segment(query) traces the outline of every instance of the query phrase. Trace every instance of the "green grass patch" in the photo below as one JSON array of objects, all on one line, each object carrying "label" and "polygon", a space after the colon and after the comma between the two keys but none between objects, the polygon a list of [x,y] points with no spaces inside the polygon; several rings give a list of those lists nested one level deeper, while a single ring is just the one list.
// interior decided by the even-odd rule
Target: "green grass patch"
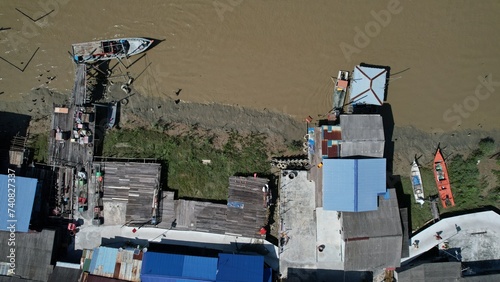
[{"label": "green grass patch", "polygon": [[41,133],[43,134],[38,134],[30,136],[29,145],[32,148],[33,152],[33,159],[35,162],[42,163],[47,163],[48,159],[48,134],[46,133]]},{"label": "green grass patch", "polygon": [[[132,130],[114,130],[109,132],[104,139],[103,156],[108,157],[133,158],[154,158],[168,163],[168,188],[178,190],[179,197],[193,197],[207,199],[227,199],[228,179],[235,174],[268,173],[270,169],[264,141],[265,136],[255,134],[243,137],[235,132],[231,132],[227,142],[221,149],[216,149],[213,143],[215,137],[210,135],[200,135],[193,133],[182,136],[170,136],[158,131],[139,129]],[[202,164],[202,160],[210,160],[212,164],[206,165]]]},{"label": "green grass patch", "polygon": [[[483,189],[487,188],[487,184],[481,177],[477,164],[477,160],[483,158],[487,158],[492,151],[493,139],[483,139],[479,144],[479,148],[472,152],[467,158],[462,155],[456,155],[447,161],[448,171],[455,203],[455,206],[444,209],[438,199],[438,207],[441,214],[449,212],[454,212],[489,206],[498,206],[500,188],[493,189],[486,196],[482,196]],[[411,211],[412,231],[421,227],[432,218],[430,203],[426,202],[421,208],[415,201],[409,176],[407,177],[402,177],[402,184],[404,193],[411,195]],[[426,198],[431,195],[437,195],[438,191],[436,185],[432,168],[420,168],[423,180],[424,190],[424,194]]]},{"label": "green grass patch", "polygon": [[[412,231],[421,227],[427,222],[432,219],[431,206],[429,202],[427,201],[422,205],[418,204],[415,200],[411,183],[410,174],[410,164],[408,167],[408,174],[406,177],[402,176],[401,180],[403,188],[404,194],[410,195],[411,201],[411,215]],[[438,193],[434,179],[433,173],[431,169],[421,167],[420,170],[422,178],[422,182],[424,190],[424,195],[426,199],[431,195],[434,195]]]}]

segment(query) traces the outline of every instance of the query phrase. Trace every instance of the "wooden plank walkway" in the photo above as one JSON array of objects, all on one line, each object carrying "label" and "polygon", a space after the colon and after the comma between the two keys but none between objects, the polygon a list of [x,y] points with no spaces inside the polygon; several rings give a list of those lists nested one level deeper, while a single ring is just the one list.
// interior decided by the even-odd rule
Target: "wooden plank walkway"
[{"label": "wooden plank walkway", "polygon": [[85,104],[86,98],[86,65],[84,64],[77,64],[76,72],[75,77],[75,82],[73,92],[72,101],[72,105],[81,106]]}]

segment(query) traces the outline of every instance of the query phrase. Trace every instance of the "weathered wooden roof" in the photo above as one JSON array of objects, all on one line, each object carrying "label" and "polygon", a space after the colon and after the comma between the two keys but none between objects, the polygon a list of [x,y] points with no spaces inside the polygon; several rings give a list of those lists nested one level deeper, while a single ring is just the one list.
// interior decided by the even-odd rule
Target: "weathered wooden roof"
[{"label": "weathered wooden roof", "polygon": [[187,200],[180,199],[175,201],[175,214],[173,215],[172,206],[173,198],[167,196],[162,202],[162,221],[158,226],[169,228],[171,223],[175,220],[177,229],[207,232],[219,234],[236,234],[247,237],[260,237],[259,229],[267,224],[268,216],[268,210],[265,195],[263,189],[269,180],[264,178],[244,177],[236,177],[234,176],[229,178],[229,196],[227,204]]},{"label": "weathered wooden roof", "polygon": [[[233,176],[229,178],[229,190],[227,214],[227,219],[226,232],[229,233],[239,234],[248,237],[254,237],[258,235],[260,228],[267,224],[268,215],[268,211],[266,203],[266,198],[263,189],[268,183],[268,179],[252,177],[239,177]],[[231,203],[241,203],[244,205],[233,204]]]},{"label": "weathered wooden roof", "polygon": [[103,173],[104,201],[118,201],[127,203],[126,216],[126,222],[133,221],[146,221],[151,220],[153,213],[153,206],[157,198],[157,192],[160,186],[160,181],[161,165],[158,163],[144,163],[122,162],[105,162],[100,166]]}]

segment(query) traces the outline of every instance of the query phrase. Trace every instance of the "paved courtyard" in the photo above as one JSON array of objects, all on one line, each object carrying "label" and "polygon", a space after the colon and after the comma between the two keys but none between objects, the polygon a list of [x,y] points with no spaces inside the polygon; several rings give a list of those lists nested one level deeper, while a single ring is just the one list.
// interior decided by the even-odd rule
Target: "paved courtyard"
[{"label": "paved courtyard", "polygon": [[[342,269],[341,252],[340,222],[337,217],[337,212],[333,211],[325,211],[321,208],[316,208],[316,203],[315,182],[308,180],[306,171],[296,171],[297,175],[292,178],[288,175],[295,173],[292,171],[286,171],[287,175],[281,178],[280,189],[280,214],[282,222],[281,232],[288,237],[288,242],[282,246],[280,257],[280,272],[283,277],[287,277],[289,269]],[[321,245],[325,245],[325,249],[321,252],[317,249]]]}]

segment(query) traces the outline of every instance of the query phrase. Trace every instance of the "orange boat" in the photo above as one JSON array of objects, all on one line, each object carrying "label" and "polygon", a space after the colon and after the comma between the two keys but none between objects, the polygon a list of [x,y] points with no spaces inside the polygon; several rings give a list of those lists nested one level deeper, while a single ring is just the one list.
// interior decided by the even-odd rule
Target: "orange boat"
[{"label": "orange boat", "polygon": [[450,207],[455,205],[451,189],[450,180],[449,182],[447,167],[442,154],[440,148],[438,148],[435,155],[434,162],[434,172],[436,183],[439,193],[439,197],[444,208]]}]

